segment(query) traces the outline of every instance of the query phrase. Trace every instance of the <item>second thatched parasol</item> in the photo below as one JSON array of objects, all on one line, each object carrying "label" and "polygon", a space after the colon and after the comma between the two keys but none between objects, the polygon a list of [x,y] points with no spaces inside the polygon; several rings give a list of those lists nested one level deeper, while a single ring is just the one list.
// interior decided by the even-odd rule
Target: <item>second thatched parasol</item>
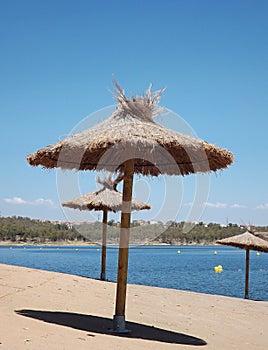
[{"label": "second thatched parasol", "polygon": [[233,162],[233,154],[226,150],[201,140],[166,128],[154,121],[154,117],[162,111],[158,104],[162,91],[151,93],[151,85],[143,96],[127,98],[121,87],[115,81],[116,93],[116,98],[118,105],[114,113],[106,120],[80,133],[71,136],[53,145],[41,149],[27,157],[28,162],[33,166],[41,165],[48,168],[59,167],[63,169],[92,170],[107,170],[113,172],[119,171],[124,174],[123,185],[123,208],[121,216],[120,243],[118,262],[117,290],[114,320],[114,331],[123,332],[127,331],[125,325],[125,309],[128,262],[128,249],[133,180],[134,173],[145,175],[157,176],[161,174],[176,175],[184,175],[201,172],[209,172],[225,168]]},{"label": "second thatched parasol", "polygon": [[249,268],[250,250],[252,250],[264,252],[268,252],[268,242],[262,239],[247,231],[245,233],[238,235],[219,240],[215,243],[218,243],[222,245],[227,245],[236,247],[241,249],[245,249],[246,251],[246,264],[245,285],[245,299],[248,299],[249,295]]},{"label": "second thatched parasol", "polygon": [[[108,211],[118,212],[122,210],[122,194],[116,190],[117,183],[121,180],[120,175],[117,179],[113,181],[111,175],[102,180],[99,177],[96,181],[104,186],[100,189],[62,203],[63,206],[75,209],[84,210],[88,210],[103,211],[102,232],[102,251],[101,272],[100,276],[101,280],[106,280],[106,247],[107,227],[107,223]],[[133,199],[131,205],[131,210],[139,210],[150,209],[151,206],[136,199]]]}]

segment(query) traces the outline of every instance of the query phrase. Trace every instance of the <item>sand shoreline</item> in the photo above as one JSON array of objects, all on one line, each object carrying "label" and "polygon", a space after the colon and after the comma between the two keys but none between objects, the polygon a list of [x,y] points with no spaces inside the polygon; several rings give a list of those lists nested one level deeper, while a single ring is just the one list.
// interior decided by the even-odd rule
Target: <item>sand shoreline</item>
[{"label": "sand shoreline", "polygon": [[256,301],[153,287],[133,285],[128,285],[126,318],[132,333],[127,336],[120,336],[112,334],[109,330],[114,312],[115,288],[117,284],[77,276],[27,268],[0,264],[0,311],[1,315],[0,342],[0,348],[8,350],[19,349],[53,350],[94,349],[150,349],[154,350],[179,349],[194,349],[198,346],[211,350],[241,349],[252,350],[263,350],[267,347],[268,341],[267,327],[268,321],[268,302]]},{"label": "sand shoreline", "polygon": [[[4,241],[0,241],[0,248],[1,246],[18,247],[25,247],[30,246],[28,247],[41,246],[73,246],[77,247],[82,246],[101,246],[101,242],[96,242],[72,241],[68,241],[46,242],[40,242],[36,243],[30,242],[20,242]],[[135,243],[130,243],[130,246],[145,246],[143,247],[150,246],[175,246],[173,247],[181,246],[179,247],[188,246],[219,246],[219,245],[215,243],[209,242],[202,244],[199,243],[183,244],[174,245],[165,243],[154,242],[147,243],[149,242],[137,242]],[[115,244],[107,243],[107,246],[118,246],[118,244]]]},{"label": "sand shoreline", "polygon": [[4,241],[0,241],[0,246],[20,247],[24,247],[45,246],[95,246],[99,244],[95,243],[81,241],[68,241],[48,242],[40,242],[36,243],[30,242],[20,242]]}]

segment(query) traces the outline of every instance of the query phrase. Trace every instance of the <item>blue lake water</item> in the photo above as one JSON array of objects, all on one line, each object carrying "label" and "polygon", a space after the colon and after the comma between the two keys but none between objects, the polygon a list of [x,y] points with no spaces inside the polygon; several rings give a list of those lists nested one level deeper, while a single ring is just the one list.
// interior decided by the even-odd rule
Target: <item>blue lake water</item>
[{"label": "blue lake water", "polygon": [[[129,256],[128,283],[178,289],[211,294],[216,294],[243,298],[245,281],[245,251],[231,247],[195,246],[148,246],[144,247],[130,247]],[[15,265],[66,273],[99,279],[101,260],[101,247],[97,246],[83,247],[36,247],[18,247],[0,247],[0,263]],[[250,265],[249,298],[257,300],[268,300],[268,254],[262,253],[258,256],[254,250],[250,252]],[[107,280],[116,281],[117,273],[118,247],[107,247]],[[223,273],[214,273],[214,266],[222,265]]]}]

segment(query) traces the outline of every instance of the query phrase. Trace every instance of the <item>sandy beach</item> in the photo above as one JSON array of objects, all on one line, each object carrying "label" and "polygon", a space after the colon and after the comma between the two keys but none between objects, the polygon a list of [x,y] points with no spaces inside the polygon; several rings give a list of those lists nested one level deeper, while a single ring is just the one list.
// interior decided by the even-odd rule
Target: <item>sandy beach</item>
[{"label": "sandy beach", "polygon": [[268,335],[267,331],[268,317],[268,302],[256,301],[152,287],[128,285],[127,296],[127,310],[126,314],[128,328],[132,331],[129,335],[119,336],[110,332],[114,310],[115,292],[115,283],[107,282],[70,275],[0,264],[0,309],[1,317],[0,340],[0,349],[10,350],[27,349],[42,350],[101,349],[195,349],[199,347],[212,350],[240,349],[263,350],[268,347]]}]

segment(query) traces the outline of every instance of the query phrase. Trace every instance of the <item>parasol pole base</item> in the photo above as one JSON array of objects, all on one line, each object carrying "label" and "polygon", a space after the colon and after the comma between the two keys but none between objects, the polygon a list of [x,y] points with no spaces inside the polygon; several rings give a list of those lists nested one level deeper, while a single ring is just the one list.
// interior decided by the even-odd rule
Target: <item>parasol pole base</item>
[{"label": "parasol pole base", "polygon": [[101,273],[100,278],[101,280],[106,281],[106,274],[105,273]]},{"label": "parasol pole base", "polygon": [[122,316],[114,315],[113,322],[113,328],[112,332],[115,333],[122,334],[126,334],[131,332],[130,330],[126,329],[125,316]]}]

